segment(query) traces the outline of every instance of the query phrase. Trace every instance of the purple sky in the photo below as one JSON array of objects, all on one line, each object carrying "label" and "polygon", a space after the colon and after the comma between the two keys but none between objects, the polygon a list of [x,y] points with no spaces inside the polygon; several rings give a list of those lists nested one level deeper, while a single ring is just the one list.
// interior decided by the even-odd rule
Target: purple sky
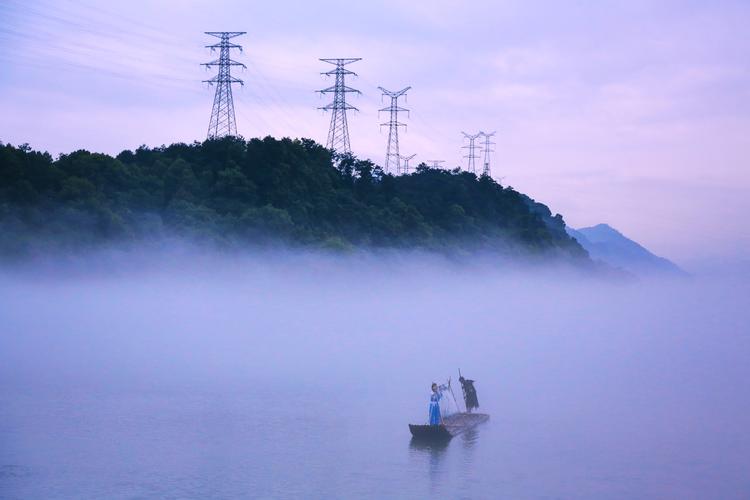
[{"label": "purple sky", "polygon": [[680,263],[713,258],[738,259],[750,256],[750,44],[750,2],[680,2],[501,2],[389,1],[378,3],[318,1],[93,2],[3,0],[0,4],[0,141],[16,144],[25,142],[55,154],[82,148],[113,153],[130,147],[204,139],[214,92],[199,82],[211,76],[198,64],[215,58],[203,46],[213,42],[202,31],[236,30],[249,32],[237,40],[246,50],[233,56],[249,68],[235,74],[247,84],[235,90],[238,130],[246,137],[270,135],[313,138],[325,142],[329,117],[315,108],[328,102],[312,92],[331,84],[318,74],[328,69],[318,57],[363,57],[351,67],[361,75],[348,83],[364,93],[350,101],[362,111],[349,117],[354,154],[383,163],[386,134],[379,131],[377,109],[383,107],[376,86],[397,89],[412,85],[405,106],[413,110],[400,145],[403,154],[417,153],[415,160],[444,159],[449,167],[462,163],[461,131],[496,130],[493,176],[560,211],[573,228],[606,222],[655,251]]}]

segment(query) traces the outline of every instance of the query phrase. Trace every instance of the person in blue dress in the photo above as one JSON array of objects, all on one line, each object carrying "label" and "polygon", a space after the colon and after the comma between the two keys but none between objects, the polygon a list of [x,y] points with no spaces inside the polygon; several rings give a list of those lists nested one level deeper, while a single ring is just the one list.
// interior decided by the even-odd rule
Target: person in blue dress
[{"label": "person in blue dress", "polygon": [[448,388],[446,385],[442,385],[438,386],[436,383],[432,383],[431,390],[432,388],[432,393],[430,397],[429,414],[429,425],[440,425],[442,422],[442,418],[439,403],[442,397],[442,391]]}]

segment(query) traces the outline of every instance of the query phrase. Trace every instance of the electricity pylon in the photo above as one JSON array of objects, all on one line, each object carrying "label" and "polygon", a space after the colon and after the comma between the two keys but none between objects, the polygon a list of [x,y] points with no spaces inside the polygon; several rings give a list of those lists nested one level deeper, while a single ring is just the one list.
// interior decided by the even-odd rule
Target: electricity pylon
[{"label": "electricity pylon", "polygon": [[495,152],[490,147],[496,143],[491,142],[491,137],[495,135],[495,131],[490,133],[480,132],[480,134],[484,136],[484,140],[483,153],[484,154],[483,169],[482,175],[485,176],[491,177],[490,158],[490,153]]},{"label": "electricity pylon", "polygon": [[389,112],[389,123],[381,123],[381,126],[389,126],[388,140],[386,152],[384,169],[387,174],[392,167],[395,167],[397,174],[400,169],[400,161],[398,131],[401,126],[406,127],[406,124],[398,122],[398,112],[406,112],[408,117],[409,109],[398,107],[398,98],[406,94],[411,87],[407,87],[399,91],[394,92],[389,91],[382,87],[377,87],[381,91],[383,96],[387,96],[391,98],[390,106],[379,110],[379,113],[385,111]]},{"label": "electricity pylon", "polygon": [[229,42],[233,38],[244,34],[247,32],[205,32],[205,34],[219,38],[221,42],[205,47],[210,48],[212,52],[219,48],[219,58],[211,62],[201,64],[207,67],[219,66],[218,74],[212,78],[203,82],[211,85],[216,84],[216,88],[210,121],[207,135],[208,139],[226,136],[237,136],[236,121],[232,93],[232,83],[245,84],[242,80],[231,76],[230,66],[240,66],[247,68],[244,64],[235,61],[230,58],[230,49],[236,48],[242,51],[242,46]]},{"label": "electricity pylon", "polygon": [[318,91],[321,95],[333,93],[333,101],[327,105],[318,109],[332,112],[326,147],[339,154],[346,154],[351,153],[350,141],[348,127],[346,111],[350,110],[359,111],[356,107],[349,105],[346,101],[346,93],[362,94],[359,90],[346,86],[344,78],[348,75],[358,76],[344,66],[361,60],[361,58],[330,58],[318,60],[335,65],[334,69],[320,74],[328,76],[335,76],[335,82],[333,86]]},{"label": "electricity pylon", "polygon": [[401,168],[399,174],[408,174],[410,169],[409,168],[409,163],[415,156],[416,158],[416,154],[413,154],[409,156],[402,156],[400,157],[403,162],[401,165]]},{"label": "electricity pylon", "polygon": [[462,132],[465,138],[469,140],[469,145],[461,147],[464,149],[469,149],[468,154],[463,157],[468,159],[467,170],[472,173],[476,173],[476,166],[475,161],[478,157],[476,154],[476,149],[480,148],[475,143],[476,139],[480,137],[483,134],[480,132],[473,135],[467,134],[466,132]]},{"label": "electricity pylon", "polygon": [[441,168],[441,164],[446,162],[444,161],[446,160],[426,160],[426,162],[430,163],[432,168],[436,168],[435,169]]}]

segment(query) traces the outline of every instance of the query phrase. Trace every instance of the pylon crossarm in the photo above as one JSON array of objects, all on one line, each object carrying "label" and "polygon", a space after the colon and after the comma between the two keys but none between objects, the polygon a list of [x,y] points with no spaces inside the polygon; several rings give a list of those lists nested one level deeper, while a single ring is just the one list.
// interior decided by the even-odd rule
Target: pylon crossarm
[{"label": "pylon crossarm", "polygon": [[228,39],[245,34],[247,33],[245,32],[204,32],[204,34]]},{"label": "pylon crossarm", "polygon": [[412,88],[409,86],[399,91],[393,92],[395,91],[390,91],[382,87],[378,87],[378,88],[383,94],[393,98],[395,98],[399,97],[403,95],[409,90]]},{"label": "pylon crossarm", "polygon": [[362,94],[359,90],[344,86],[343,87],[335,86],[336,85],[321,90],[315,91],[322,94],[329,93],[337,93],[335,92],[344,93],[353,93]]},{"label": "pylon crossarm", "polygon": [[244,81],[240,79],[230,76],[222,77],[218,75],[208,80],[203,80],[204,83],[238,83],[244,86]]},{"label": "pylon crossarm", "polygon": [[207,63],[202,63],[200,64],[207,67],[220,66],[241,66],[246,69],[246,66],[242,63],[241,63],[231,60],[226,61],[228,62],[224,62],[218,59]]},{"label": "pylon crossarm", "polygon": [[236,44],[225,42],[215,44],[203,46],[206,48],[214,49],[229,48],[236,48],[242,51],[242,46]]},{"label": "pylon crossarm", "polygon": [[322,72],[319,74],[329,76],[342,74],[340,75],[348,75],[359,76],[354,72],[349,70],[342,67],[337,67],[337,68],[324,72]]},{"label": "pylon crossarm", "polygon": [[344,65],[352,63],[358,61],[363,60],[360,58],[321,58],[318,60],[332,64],[339,64]]},{"label": "pylon crossarm", "polygon": [[338,105],[333,103],[327,105],[322,107],[318,107],[317,109],[322,110],[327,110],[325,111],[337,109],[351,110],[359,112],[359,109],[351,105],[347,104],[343,106]]}]

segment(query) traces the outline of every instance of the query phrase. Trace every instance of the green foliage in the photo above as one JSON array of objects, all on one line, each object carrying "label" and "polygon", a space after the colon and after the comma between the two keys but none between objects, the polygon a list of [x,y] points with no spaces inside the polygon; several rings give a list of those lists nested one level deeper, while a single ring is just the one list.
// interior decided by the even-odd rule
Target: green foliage
[{"label": "green foliage", "polygon": [[479,248],[531,252],[551,251],[585,259],[586,254],[577,243],[566,235],[563,220],[543,205],[487,177],[477,178],[474,174],[419,166],[413,174],[394,177],[370,161],[348,156],[333,159],[330,151],[311,140],[265,138],[248,140],[233,138],[124,151],[115,157],[81,150],[53,159],[49,154],[37,152],[26,146],[0,145],[0,252],[20,254],[52,248],[177,235],[202,240],[241,245],[273,241],[345,251],[358,247],[418,247],[428,249],[468,251]]}]

